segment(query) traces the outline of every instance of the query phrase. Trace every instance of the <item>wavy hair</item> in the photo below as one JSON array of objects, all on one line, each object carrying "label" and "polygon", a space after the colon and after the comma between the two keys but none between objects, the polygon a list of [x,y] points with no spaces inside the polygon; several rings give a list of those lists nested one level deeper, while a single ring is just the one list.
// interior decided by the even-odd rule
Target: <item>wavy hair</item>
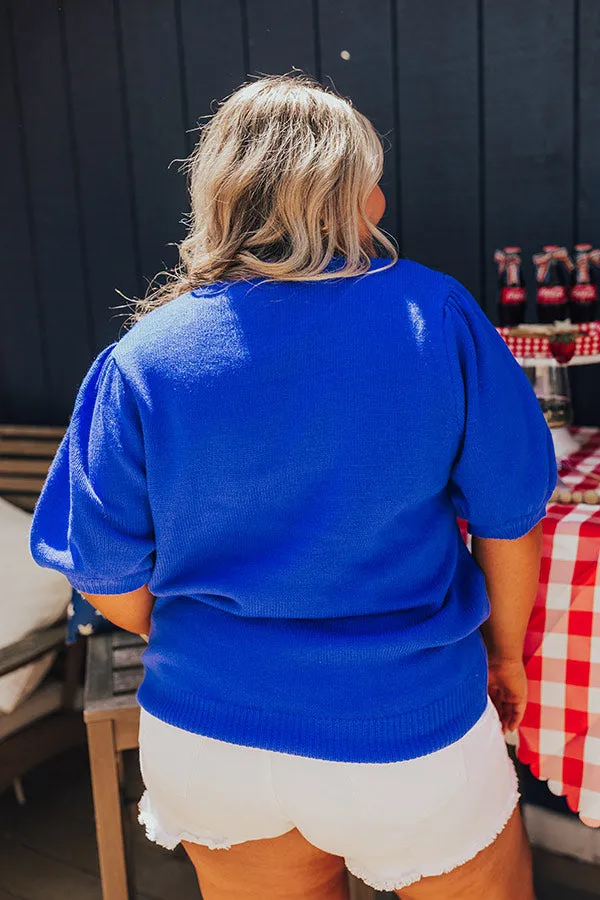
[{"label": "wavy hair", "polygon": [[[390,267],[399,259],[395,244],[365,216],[365,203],[382,176],[384,153],[381,138],[370,121],[353,107],[351,100],[341,97],[306,75],[266,75],[243,84],[221,102],[217,110],[200,129],[200,139],[184,165],[188,178],[191,207],[186,238],[178,245],[180,261],[173,271],[158,274],[167,280],[157,288],[155,279],[144,298],[135,301],[133,320],[183,293],[217,281],[251,279],[284,281],[321,280],[367,274],[373,256],[390,256]],[[344,265],[325,271],[334,256],[343,257]],[[366,238],[359,235],[361,222],[368,232]]]}]

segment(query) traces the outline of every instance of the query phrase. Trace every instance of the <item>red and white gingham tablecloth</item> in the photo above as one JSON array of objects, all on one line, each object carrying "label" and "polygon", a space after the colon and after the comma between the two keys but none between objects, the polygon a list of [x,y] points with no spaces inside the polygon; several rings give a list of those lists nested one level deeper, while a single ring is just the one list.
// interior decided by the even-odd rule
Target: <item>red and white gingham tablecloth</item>
[{"label": "red and white gingham tablecloth", "polygon": [[[600,506],[550,504],[544,524],[540,586],[526,636],[525,659],[529,690],[529,702],[518,736],[518,758],[529,766],[537,778],[547,781],[551,791],[557,795],[564,795],[570,808],[578,813],[583,822],[593,827],[600,826]],[[578,470],[561,477],[571,490],[598,489],[599,484],[582,473],[600,473],[600,429],[581,428],[571,430],[581,449],[568,459]]]},{"label": "red and white gingham tablecloth", "polygon": [[[520,358],[530,357],[547,358],[552,356],[549,339],[545,337],[535,337],[515,334],[512,328],[502,327],[497,329],[515,357]],[[594,356],[600,354],[600,322],[581,323],[574,327],[580,332],[576,340],[575,356]]]}]

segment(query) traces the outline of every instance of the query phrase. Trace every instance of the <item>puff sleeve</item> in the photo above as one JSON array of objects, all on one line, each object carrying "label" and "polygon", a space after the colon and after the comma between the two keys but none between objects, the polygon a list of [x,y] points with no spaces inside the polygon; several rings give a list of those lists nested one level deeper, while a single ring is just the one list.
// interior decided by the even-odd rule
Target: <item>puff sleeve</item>
[{"label": "puff sleeve", "polygon": [[115,344],[111,344],[96,357],[79,388],[69,425],[54,458],[34,511],[30,532],[30,550],[35,561],[40,565],[61,571],[78,591],[97,594],[127,593],[145,585],[150,579],[154,564],[155,546],[153,524],[147,491],[145,457],[140,413],[134,392],[121,372],[113,354]]},{"label": "puff sleeve", "polygon": [[460,447],[452,470],[449,489],[457,515],[467,520],[470,533],[483,538],[515,539],[525,535],[544,517],[547,503],[555,487],[557,479],[556,459],[551,434],[529,380],[492,324],[468,291],[453,278],[447,277],[450,287],[444,310],[444,324],[448,361],[460,436]]}]

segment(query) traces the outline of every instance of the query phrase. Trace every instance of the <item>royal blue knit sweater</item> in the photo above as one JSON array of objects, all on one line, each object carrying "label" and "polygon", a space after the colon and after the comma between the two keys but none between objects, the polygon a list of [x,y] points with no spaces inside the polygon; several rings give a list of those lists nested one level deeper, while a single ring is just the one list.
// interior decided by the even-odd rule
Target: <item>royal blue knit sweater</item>
[{"label": "royal blue knit sweater", "polygon": [[456,516],[465,518],[473,535],[512,540],[527,533],[543,516],[557,477],[551,436],[527,378],[476,302],[457,281],[412,262],[373,259],[367,275],[324,282],[222,282],[186,294],[149,313],[95,358],[79,390],[71,418],[34,513],[30,547],[37,563],[62,571],[77,590],[99,594],[127,593],[147,584],[156,597],[139,701],[148,712],[180,728],[234,743],[331,760],[362,762],[396,761],[428,754],[462,737],[483,713],[486,702],[486,655],[479,628],[490,612],[483,576],[461,537]]}]

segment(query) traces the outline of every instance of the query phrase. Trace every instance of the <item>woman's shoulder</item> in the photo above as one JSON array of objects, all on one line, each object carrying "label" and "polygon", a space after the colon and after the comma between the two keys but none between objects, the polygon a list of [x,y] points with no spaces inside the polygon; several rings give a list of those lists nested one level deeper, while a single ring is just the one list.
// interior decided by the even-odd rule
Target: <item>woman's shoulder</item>
[{"label": "woman's shoulder", "polygon": [[194,374],[213,375],[239,360],[242,350],[234,313],[226,296],[216,292],[204,293],[190,292],[181,295],[146,313],[120,338],[113,351],[117,363],[125,375],[130,374],[134,380],[155,385],[161,383],[178,384],[184,388]]},{"label": "woman's shoulder", "polygon": [[193,323],[197,323],[199,317],[206,317],[209,304],[199,302],[193,292],[186,292],[146,312],[120,337],[115,346],[114,353],[118,362],[125,362],[129,358],[142,354],[147,359],[154,355],[162,356],[169,347],[176,348],[189,339],[190,329]]},{"label": "woman's shoulder", "polygon": [[[445,272],[419,262],[413,259],[401,256],[394,265],[377,273],[377,277],[385,277],[396,282],[406,290],[410,290],[415,295],[421,294],[438,302],[447,299],[455,286],[459,289],[465,290],[452,276]],[[376,264],[385,262],[384,260],[376,260]],[[381,268],[377,264],[376,268]]]},{"label": "woman's shoulder", "polygon": [[411,315],[417,314],[433,329],[443,329],[444,316],[448,306],[454,304],[468,314],[471,304],[478,305],[465,286],[451,275],[445,272],[426,265],[409,258],[400,257],[394,266],[377,273],[376,277],[384,277],[385,293],[395,302],[401,300]]}]

